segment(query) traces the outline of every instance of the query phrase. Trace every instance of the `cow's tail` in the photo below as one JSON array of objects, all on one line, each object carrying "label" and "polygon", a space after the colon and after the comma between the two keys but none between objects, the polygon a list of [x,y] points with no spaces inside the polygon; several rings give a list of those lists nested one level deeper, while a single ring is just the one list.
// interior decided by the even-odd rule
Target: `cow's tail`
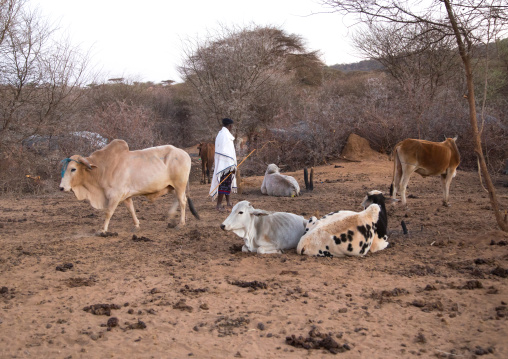
[{"label": "cow's tail", "polygon": [[200,217],[194,206],[194,205],[190,197],[187,197],[187,200],[189,208],[191,212],[194,215],[195,219],[196,217],[199,221]]},{"label": "cow's tail", "polygon": [[190,191],[190,175],[189,173],[189,178],[187,184],[187,201],[189,208],[189,209],[193,215],[196,219],[200,220],[200,217],[196,209],[195,208],[193,203],[189,195]]}]

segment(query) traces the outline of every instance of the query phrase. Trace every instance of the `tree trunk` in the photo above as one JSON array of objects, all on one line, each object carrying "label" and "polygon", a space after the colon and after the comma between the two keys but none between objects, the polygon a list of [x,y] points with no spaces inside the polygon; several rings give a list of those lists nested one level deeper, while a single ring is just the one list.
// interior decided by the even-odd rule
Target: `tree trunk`
[{"label": "tree trunk", "polygon": [[469,52],[466,49],[460,32],[449,0],[444,0],[450,21],[453,28],[466,74],[468,92],[467,96],[470,112],[470,122],[473,133],[473,136],[475,151],[479,160],[481,172],[485,180],[492,208],[494,212],[497,223],[502,230],[508,232],[508,224],[503,217],[499,210],[499,205],[497,200],[496,191],[487,168],[482,148],[481,135],[478,129],[477,115],[476,112],[474,88],[471,61]]},{"label": "tree trunk", "polygon": [[497,223],[502,230],[508,232],[508,224],[504,219],[499,209],[499,205],[497,199],[496,191],[489,173],[485,160],[482,148],[481,137],[478,127],[475,104],[474,88],[471,73],[471,66],[470,61],[466,61],[464,64],[467,74],[468,94],[468,100],[470,111],[470,121],[473,132],[473,136],[475,148],[475,152],[478,156],[481,172],[484,178],[489,195],[491,205],[495,215]]}]

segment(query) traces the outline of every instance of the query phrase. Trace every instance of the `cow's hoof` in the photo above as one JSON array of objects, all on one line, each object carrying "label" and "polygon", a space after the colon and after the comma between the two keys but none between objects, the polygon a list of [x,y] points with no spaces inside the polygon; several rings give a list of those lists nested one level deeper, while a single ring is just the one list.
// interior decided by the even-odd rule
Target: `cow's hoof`
[{"label": "cow's hoof", "polygon": [[170,221],[167,226],[167,228],[176,229],[180,227],[179,223],[178,223],[175,221]]},{"label": "cow's hoof", "polygon": [[174,220],[168,222],[167,228],[176,229],[180,229],[185,227],[185,223],[184,223]]},{"label": "cow's hoof", "polygon": [[100,231],[99,230],[96,234],[97,236],[104,237],[114,237],[118,236],[118,233],[116,232]]},{"label": "cow's hoof", "polygon": [[445,202],[443,202],[443,206],[446,207],[450,207],[451,205],[449,203]]}]

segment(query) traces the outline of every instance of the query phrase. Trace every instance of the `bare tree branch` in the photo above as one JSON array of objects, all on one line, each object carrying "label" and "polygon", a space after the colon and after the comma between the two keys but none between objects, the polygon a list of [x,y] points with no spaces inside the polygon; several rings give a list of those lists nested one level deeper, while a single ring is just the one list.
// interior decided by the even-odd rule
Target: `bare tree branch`
[{"label": "bare tree branch", "polygon": [[421,25],[426,27],[431,31],[438,31],[446,37],[452,37],[456,41],[458,52],[462,60],[467,82],[467,97],[470,113],[470,122],[475,149],[479,160],[481,171],[485,179],[491,203],[497,223],[502,230],[508,231],[508,224],[502,216],[497,199],[496,192],[486,165],[483,150],[481,136],[478,126],[475,97],[472,58],[472,52],[478,44],[488,43],[492,36],[492,19],[496,20],[496,28],[497,34],[505,34],[508,30],[508,5],[505,0],[431,0],[427,1],[397,0],[323,0],[322,4],[342,14],[354,14],[367,24],[384,23],[399,25],[399,30],[412,26]]},{"label": "bare tree branch", "polygon": [[273,93],[272,88],[281,88],[289,83],[293,75],[291,71],[303,74],[303,68],[323,68],[317,53],[305,51],[303,41],[298,35],[288,34],[278,28],[253,26],[249,28],[229,28],[223,27],[213,36],[209,36],[203,40],[188,40],[186,44],[184,64],[179,69],[185,79],[195,89],[210,123],[217,123],[224,117],[233,117],[236,123],[235,130],[244,135],[257,124],[269,120],[258,104],[276,100],[267,98],[266,93]]}]

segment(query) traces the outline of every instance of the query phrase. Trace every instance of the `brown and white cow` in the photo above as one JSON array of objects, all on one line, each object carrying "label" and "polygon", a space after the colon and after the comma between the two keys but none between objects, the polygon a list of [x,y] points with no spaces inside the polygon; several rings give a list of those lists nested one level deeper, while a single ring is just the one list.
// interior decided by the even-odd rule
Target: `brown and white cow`
[{"label": "brown and white cow", "polygon": [[135,227],[139,229],[139,221],[135,213],[132,197],[137,196],[144,196],[152,200],[165,194],[175,190],[178,201],[173,204],[169,215],[174,213],[179,202],[181,212],[180,225],[185,225],[185,218],[186,200],[189,201],[189,206],[193,215],[199,218],[192,205],[191,199],[185,196],[191,167],[191,157],[184,151],[170,145],[154,147],[135,151],[130,151],[126,142],[122,140],[114,140],[108,145],[85,158],[79,155],[75,155],[63,160],[62,175],[60,186],[61,191],[73,191],[78,200],[88,200],[94,208],[105,210],[105,220],[102,232],[107,232],[110,220],[118,204],[123,201],[128,209],[133,219]]},{"label": "brown and white cow", "polygon": [[213,173],[213,167],[215,151],[215,144],[212,143],[202,142],[196,147],[199,151],[199,155],[201,159],[202,171],[202,178],[201,182],[207,184],[205,183],[211,184],[210,173],[214,174]]},{"label": "brown and white cow", "polygon": [[415,139],[407,139],[397,144],[394,150],[394,161],[393,180],[390,189],[390,194],[394,199],[399,189],[401,196],[403,205],[406,206],[406,189],[410,176],[414,171],[424,177],[431,176],[441,175],[443,187],[443,205],[448,206],[449,194],[449,189],[452,178],[456,176],[456,169],[460,162],[460,155],[457,146],[455,142],[457,137],[454,138],[448,138],[444,141],[439,143]]}]

